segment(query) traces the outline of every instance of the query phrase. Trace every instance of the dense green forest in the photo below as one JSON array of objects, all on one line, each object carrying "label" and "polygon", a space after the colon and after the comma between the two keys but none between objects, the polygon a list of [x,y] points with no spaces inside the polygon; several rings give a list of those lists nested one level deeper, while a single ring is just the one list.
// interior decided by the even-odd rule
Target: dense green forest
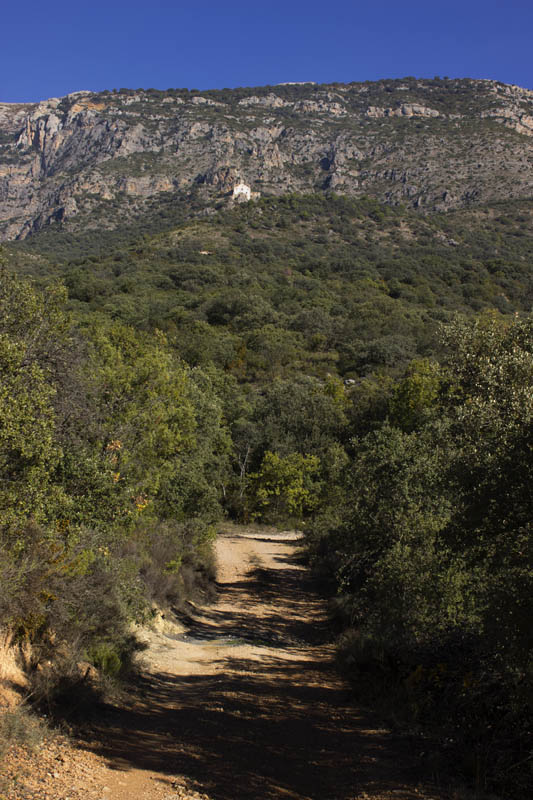
[{"label": "dense green forest", "polygon": [[0,532],[1,620],[34,648],[34,693],[52,704],[80,680],[77,663],[88,660],[110,676],[126,672],[136,648],[130,622],[148,621],[154,603],[168,604],[208,587],[213,571],[209,547],[220,517],[304,526],[308,559],[330,595],[339,627],[341,660],[363,698],[386,697],[411,720],[436,732],[463,774],[478,785],[523,798],[532,784],[533,589],[530,480],[533,448],[532,202],[525,201],[426,217],[364,199],[291,196],[267,199],[168,225],[148,219],[142,236],[122,230],[98,237],[50,231],[7,246],[0,287]]},{"label": "dense green forest", "polygon": [[15,266],[45,283],[55,277],[67,284],[71,308],[79,315],[99,310],[140,330],[164,330],[172,347],[191,365],[212,364],[251,384],[267,377],[299,373],[324,378],[328,373],[355,378],[380,370],[400,372],[414,355],[431,353],[435,346],[434,331],[439,323],[450,319],[454,313],[496,308],[503,314],[530,310],[533,300],[530,265],[533,254],[531,228],[533,205],[529,200],[494,207],[427,217],[367,200],[314,196],[290,196],[243,205],[184,223],[170,231],[125,244],[120,231],[101,236],[43,233],[12,247]]}]

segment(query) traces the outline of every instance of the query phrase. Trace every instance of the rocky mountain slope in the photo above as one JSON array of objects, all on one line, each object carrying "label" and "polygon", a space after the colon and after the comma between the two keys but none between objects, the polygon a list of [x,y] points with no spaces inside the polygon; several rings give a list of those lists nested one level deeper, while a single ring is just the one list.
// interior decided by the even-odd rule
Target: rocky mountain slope
[{"label": "rocky mountain slope", "polygon": [[407,78],[370,83],[281,85],[269,87],[212,91],[180,90],[115,90],[101,93],[81,92],[35,104],[0,104],[0,240],[22,238],[54,221],[73,229],[112,227],[137,218],[161,199],[194,200],[206,209],[229,195],[239,179],[264,196],[296,192],[334,191],[355,196],[367,195],[391,204],[405,203],[423,211],[444,210],[533,194],[533,91],[492,81]]}]

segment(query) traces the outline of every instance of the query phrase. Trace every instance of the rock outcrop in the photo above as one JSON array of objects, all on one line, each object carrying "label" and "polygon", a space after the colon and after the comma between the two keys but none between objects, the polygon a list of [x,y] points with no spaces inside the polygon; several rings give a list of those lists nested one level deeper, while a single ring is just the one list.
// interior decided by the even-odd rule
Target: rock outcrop
[{"label": "rock outcrop", "polygon": [[415,116],[428,117],[441,117],[440,112],[422,105],[414,103],[403,104],[394,108],[383,108],[372,106],[369,107],[366,113],[367,117],[379,118],[388,117],[411,117]]}]

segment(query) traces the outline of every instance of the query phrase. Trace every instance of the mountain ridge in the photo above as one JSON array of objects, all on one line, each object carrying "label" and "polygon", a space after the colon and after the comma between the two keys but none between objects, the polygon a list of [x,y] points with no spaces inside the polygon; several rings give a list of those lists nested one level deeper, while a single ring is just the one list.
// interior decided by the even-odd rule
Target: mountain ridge
[{"label": "mountain ridge", "polygon": [[195,201],[204,209],[227,201],[233,187],[240,179],[264,197],[294,192],[333,192],[356,197],[369,196],[392,205],[405,204],[426,213],[533,195],[533,91],[491,80],[406,78],[363,83],[337,84],[281,84],[274,86],[213,90],[157,89],[90,92],[85,90],[33,104],[0,104],[0,240],[23,238],[57,221],[70,230],[116,227],[140,217],[157,198]]}]

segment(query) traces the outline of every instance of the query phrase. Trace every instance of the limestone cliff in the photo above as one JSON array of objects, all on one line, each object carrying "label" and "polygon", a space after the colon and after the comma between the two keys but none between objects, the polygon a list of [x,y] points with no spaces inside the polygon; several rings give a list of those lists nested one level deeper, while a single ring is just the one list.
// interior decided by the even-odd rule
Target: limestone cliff
[{"label": "limestone cliff", "polygon": [[264,196],[293,192],[328,191],[374,196],[393,205],[402,202],[427,211],[533,195],[533,91],[492,81],[405,79],[368,83],[321,85],[311,84],[200,92],[143,90],[94,93],[84,91],[34,104],[0,104],[0,239],[22,238],[56,220],[71,228],[113,226],[139,215],[163,193],[168,197],[198,196],[207,206],[230,194],[239,179]]}]

